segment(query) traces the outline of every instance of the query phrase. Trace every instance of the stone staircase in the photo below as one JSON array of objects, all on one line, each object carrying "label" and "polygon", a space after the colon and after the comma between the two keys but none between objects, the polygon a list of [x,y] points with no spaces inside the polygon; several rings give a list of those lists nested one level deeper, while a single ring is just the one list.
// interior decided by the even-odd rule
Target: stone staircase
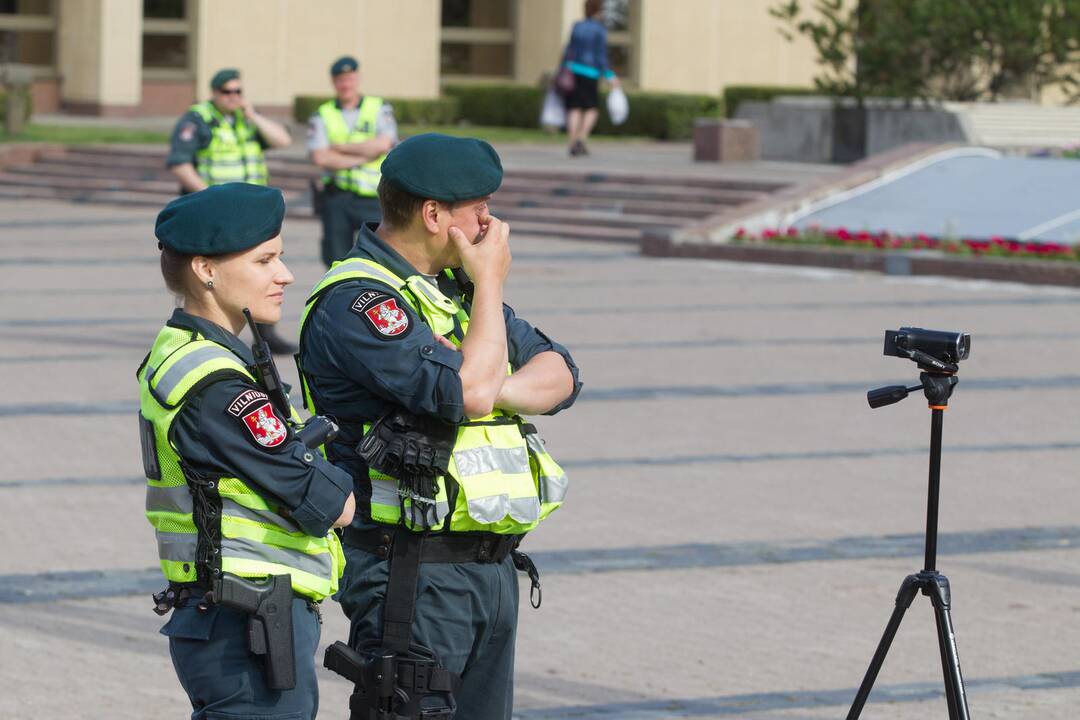
[{"label": "stone staircase", "polygon": [[1080,145],[1080,107],[1047,106],[1022,102],[1001,102],[997,103],[946,103],[945,108],[958,116],[968,141],[972,144],[1001,148],[1059,148]]},{"label": "stone staircase", "polygon": [[[756,201],[783,187],[784,183],[691,176],[684,177],[626,172],[568,170],[508,170],[491,206],[496,215],[513,223],[515,232],[582,239],[637,243],[649,228],[670,228],[695,222],[742,204]],[[177,183],[164,167],[164,151],[160,146],[90,146],[42,148],[23,160],[0,164],[0,198],[42,198],[79,202],[163,207],[177,192]],[[318,177],[317,169],[301,158],[270,158],[268,162],[272,182],[285,193],[289,217],[312,218],[310,183]]]}]

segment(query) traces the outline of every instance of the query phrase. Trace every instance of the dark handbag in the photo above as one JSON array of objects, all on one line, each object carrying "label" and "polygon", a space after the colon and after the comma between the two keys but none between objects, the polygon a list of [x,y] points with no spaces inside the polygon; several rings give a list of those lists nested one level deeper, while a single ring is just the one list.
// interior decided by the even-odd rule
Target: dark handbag
[{"label": "dark handbag", "polygon": [[564,66],[555,74],[554,85],[555,91],[560,95],[565,97],[571,94],[575,87],[575,78],[573,73],[569,68]]}]

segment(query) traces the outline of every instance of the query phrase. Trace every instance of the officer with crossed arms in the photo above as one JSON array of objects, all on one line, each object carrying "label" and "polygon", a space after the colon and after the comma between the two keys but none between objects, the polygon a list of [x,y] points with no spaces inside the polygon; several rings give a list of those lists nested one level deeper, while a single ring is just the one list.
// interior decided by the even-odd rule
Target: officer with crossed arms
[{"label": "officer with crossed arms", "polygon": [[[487,203],[503,179],[498,154],[484,141],[428,133],[404,140],[384,159],[378,191],[383,223],[364,225],[355,248],[316,284],[302,318],[299,361],[308,409],[335,417],[342,427],[338,438],[326,446],[327,457],[354,477],[357,516],[342,534],[347,563],[338,600],[351,621],[349,649],[334,645],[327,663],[357,683],[351,702],[353,718],[449,716],[478,720],[510,719],[513,699],[513,666],[518,597],[515,568],[528,571],[538,592],[539,578],[530,560],[517,550],[522,538],[563,502],[568,480],[524,415],[552,414],[572,405],[580,389],[577,368],[567,350],[519,317],[503,301],[503,286],[510,268],[509,227],[491,214]],[[393,689],[370,684],[375,676],[397,678]]]}]

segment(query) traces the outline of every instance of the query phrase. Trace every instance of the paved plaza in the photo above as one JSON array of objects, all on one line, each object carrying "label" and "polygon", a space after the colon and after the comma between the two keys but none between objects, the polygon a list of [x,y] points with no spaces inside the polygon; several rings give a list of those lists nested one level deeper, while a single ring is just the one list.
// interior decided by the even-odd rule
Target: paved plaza
[{"label": "paved plaza", "polygon": [[[1080,700],[1080,498],[1076,485],[1080,467],[1080,291],[643,257],[632,247],[512,235],[513,263],[507,299],[523,317],[571,348],[586,386],[575,408],[537,424],[572,479],[568,503],[525,542],[544,575],[542,609],[522,605],[516,673],[516,714],[521,720],[707,718],[813,719],[844,718],[905,575],[921,567],[930,415],[921,396],[872,412],[864,392],[877,385],[917,382],[915,364],[881,355],[883,330],[904,325],[969,331],[974,346],[945,419],[940,569],[952,579],[959,650],[974,718],[1074,720]],[[146,521],[136,426],[136,368],[174,304],[162,287],[153,232],[154,210],[0,200],[0,363],[5,379],[0,406],[0,509],[0,718],[182,718],[189,712],[148,594],[161,587],[151,527]],[[918,596],[902,627],[863,717],[876,720],[946,717],[930,602]],[[285,326],[293,333],[307,291],[323,271],[317,257],[317,222],[288,220],[285,257],[298,279],[286,297]],[[345,718],[349,685],[322,670],[322,718]],[[335,604],[326,603],[323,643],[346,637],[346,623]],[[295,382],[295,368],[280,358],[285,379]]]}]

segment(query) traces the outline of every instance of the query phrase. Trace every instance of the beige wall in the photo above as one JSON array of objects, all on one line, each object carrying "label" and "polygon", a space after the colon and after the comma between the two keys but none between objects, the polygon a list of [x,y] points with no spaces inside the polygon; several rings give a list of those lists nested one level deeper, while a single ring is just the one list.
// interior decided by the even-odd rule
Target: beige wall
[{"label": "beige wall", "polygon": [[[398,97],[435,97],[438,93],[438,50],[439,4],[434,0],[396,0],[389,2],[346,0],[231,0],[199,0],[197,14],[199,48],[196,65],[196,89],[200,98],[208,97],[210,77],[223,66],[241,69],[247,94],[258,105],[290,106],[295,95],[332,94],[328,66],[341,55],[352,54],[360,61],[362,86],[365,92]],[[237,35],[236,28],[250,26],[253,15],[259,17],[258,31]]]},{"label": "beige wall", "polygon": [[61,80],[61,97],[65,103],[102,108],[134,108],[139,104],[141,87],[141,25],[142,3],[135,0],[59,0],[57,10],[57,34],[58,38],[57,65]]},{"label": "beige wall", "polygon": [[[248,95],[257,105],[285,109],[296,95],[331,94],[328,65],[342,54],[353,54],[360,60],[363,91],[386,96],[428,98],[439,95],[440,27],[441,2],[434,0],[192,0],[196,32],[192,49],[195,94],[207,98],[209,77],[221,67],[238,67],[243,74]],[[632,0],[633,74],[628,83],[646,90],[718,94],[729,84],[754,84],[810,86],[817,69],[812,43],[798,35],[790,44],[778,32],[779,24],[767,11],[777,0]],[[137,108],[143,84],[141,68],[142,0],[57,0],[57,67],[63,103],[91,108]],[[514,34],[514,82],[533,84],[554,68],[573,23],[581,17],[582,0],[510,0]],[[169,99],[164,84],[153,104],[156,108]],[[1043,101],[1060,101],[1060,92],[1047,88]],[[151,79],[192,82],[181,75]]]},{"label": "beige wall", "polygon": [[554,73],[573,23],[581,17],[582,3],[578,0],[519,0],[516,19],[515,82],[534,85],[545,73]]},{"label": "beige wall", "polygon": [[767,13],[776,0],[681,0],[676,4],[662,0],[642,0],[638,42],[638,85],[645,90],[718,94],[729,84],[753,84],[811,86],[816,69],[815,52],[811,43],[798,35],[791,44],[778,33],[779,23]]}]

